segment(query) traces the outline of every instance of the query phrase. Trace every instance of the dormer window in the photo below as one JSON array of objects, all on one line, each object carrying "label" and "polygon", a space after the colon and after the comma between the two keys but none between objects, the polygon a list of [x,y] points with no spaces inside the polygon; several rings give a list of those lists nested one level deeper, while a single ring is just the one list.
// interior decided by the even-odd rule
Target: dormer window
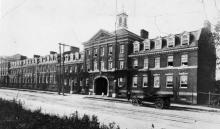
[{"label": "dormer window", "polygon": [[184,45],[189,45],[189,42],[190,36],[188,32],[186,32],[182,34],[181,37],[181,43],[182,47]]},{"label": "dormer window", "polygon": [[79,58],[79,53],[77,51],[75,54],[75,59],[78,60]]},{"label": "dormer window", "polygon": [[161,49],[162,45],[162,40],[163,39],[159,38],[155,40],[155,49]]},{"label": "dormer window", "polygon": [[140,46],[140,45],[138,41],[135,41],[133,44],[133,51],[134,53],[139,52],[140,48],[139,50]]},{"label": "dormer window", "polygon": [[143,41],[144,45],[144,50],[150,50],[150,41],[151,40],[147,39]]},{"label": "dormer window", "polygon": [[168,48],[176,46],[175,45],[175,37],[176,36],[172,35],[168,37],[167,40],[167,46]]}]

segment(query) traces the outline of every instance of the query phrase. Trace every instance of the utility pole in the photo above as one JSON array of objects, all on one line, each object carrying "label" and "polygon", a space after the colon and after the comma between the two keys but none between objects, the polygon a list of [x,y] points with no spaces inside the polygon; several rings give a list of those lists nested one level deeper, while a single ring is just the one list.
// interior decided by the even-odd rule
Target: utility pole
[{"label": "utility pole", "polygon": [[[58,88],[58,94],[60,94],[60,88],[61,90],[62,88],[62,93],[64,96],[64,77],[65,79],[64,70],[65,70],[64,65],[64,50],[65,46],[67,46],[72,47],[72,46],[62,43],[58,43],[59,45],[60,59],[59,65],[60,69],[60,75],[59,76],[60,80],[59,83],[60,81]],[[61,45],[63,48],[63,52],[61,52]],[[61,88],[60,87],[61,84]]]}]

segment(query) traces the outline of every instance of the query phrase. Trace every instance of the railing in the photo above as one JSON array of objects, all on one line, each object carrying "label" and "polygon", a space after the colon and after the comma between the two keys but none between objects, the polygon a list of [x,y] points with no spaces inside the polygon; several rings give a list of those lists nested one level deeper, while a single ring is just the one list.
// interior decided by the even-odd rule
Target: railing
[{"label": "railing", "polygon": [[208,105],[211,106],[220,106],[220,94],[216,93],[208,92],[198,92],[198,94],[203,95],[204,95],[204,97],[208,98]]}]

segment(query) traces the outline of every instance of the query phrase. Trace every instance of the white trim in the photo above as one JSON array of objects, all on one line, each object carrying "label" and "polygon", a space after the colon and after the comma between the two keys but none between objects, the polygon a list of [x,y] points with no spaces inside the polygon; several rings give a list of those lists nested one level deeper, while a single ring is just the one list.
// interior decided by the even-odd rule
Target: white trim
[{"label": "white trim", "polygon": [[171,67],[157,68],[149,68],[149,70],[163,70],[176,69],[189,69],[198,68],[198,66],[182,66],[178,67]]},{"label": "white trim", "polygon": [[[183,96],[184,95],[189,96],[193,96],[191,95],[196,96],[197,96],[197,93],[195,92],[181,92],[183,91],[179,92],[178,91],[179,95]],[[157,91],[159,92],[155,92],[158,94],[173,94],[173,91]]]},{"label": "white trim", "polygon": [[188,48],[190,47],[184,48],[186,47],[182,48],[177,48],[173,47],[175,48],[170,50],[171,49],[164,49],[166,50],[161,49],[157,51],[153,50],[155,51],[149,51],[142,53],[128,55],[128,57],[137,57],[146,55],[150,55],[161,54],[166,53],[179,52],[189,50],[196,50],[199,48],[197,47],[192,47]]}]

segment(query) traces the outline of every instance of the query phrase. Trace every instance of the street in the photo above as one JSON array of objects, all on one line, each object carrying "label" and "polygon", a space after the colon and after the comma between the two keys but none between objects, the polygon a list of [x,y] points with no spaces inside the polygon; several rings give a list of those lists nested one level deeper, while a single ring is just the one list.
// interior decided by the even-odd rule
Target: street
[{"label": "street", "polygon": [[123,129],[150,129],[153,123],[155,129],[162,129],[160,128],[169,129],[208,129],[216,129],[220,127],[220,112],[218,111],[212,112],[214,111],[197,110],[189,108],[178,108],[172,105],[171,109],[156,109],[151,106],[134,106],[129,103],[124,103],[112,101],[107,101],[100,99],[92,99],[89,95],[85,95],[67,94],[64,96],[56,94],[58,93],[46,92],[35,92],[23,91],[4,89],[0,89],[0,97],[5,99],[10,100],[14,99],[19,100],[23,103],[26,108],[33,110],[41,108],[43,113],[50,113],[60,115],[67,115],[67,116],[76,111],[78,111],[81,116],[85,113],[89,115],[97,115],[100,122],[103,123],[115,122],[117,124]]}]

